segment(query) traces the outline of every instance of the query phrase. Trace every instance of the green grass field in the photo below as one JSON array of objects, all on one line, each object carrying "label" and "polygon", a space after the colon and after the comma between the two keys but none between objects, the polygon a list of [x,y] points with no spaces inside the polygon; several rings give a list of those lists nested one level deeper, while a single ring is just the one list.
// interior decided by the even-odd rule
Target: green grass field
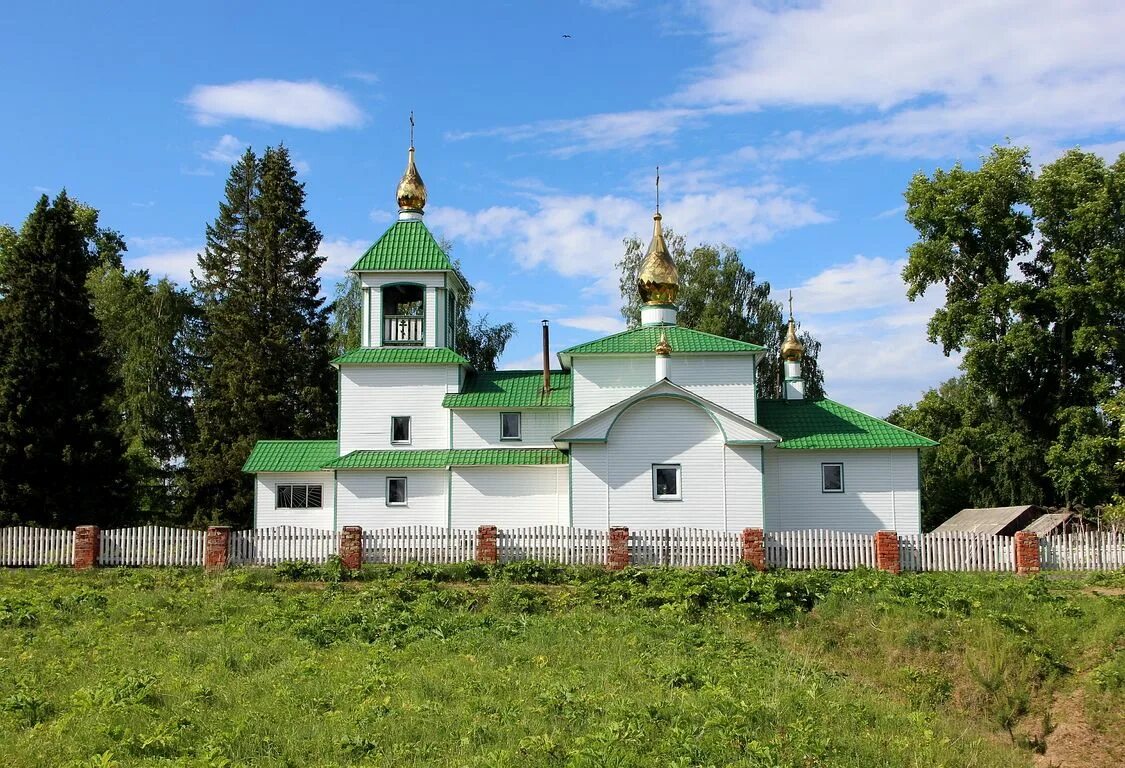
[{"label": "green grass field", "polygon": [[757,574],[740,568],[687,571],[631,570],[619,574],[519,564],[491,570],[476,566],[365,569],[359,580],[341,581],[339,568],[244,569],[210,577],[196,571],[119,569],[85,573],[49,569],[0,571],[0,766],[857,766],[935,766],[1121,765],[1125,709],[1125,574],[1070,580],[1005,576],[788,573]]}]

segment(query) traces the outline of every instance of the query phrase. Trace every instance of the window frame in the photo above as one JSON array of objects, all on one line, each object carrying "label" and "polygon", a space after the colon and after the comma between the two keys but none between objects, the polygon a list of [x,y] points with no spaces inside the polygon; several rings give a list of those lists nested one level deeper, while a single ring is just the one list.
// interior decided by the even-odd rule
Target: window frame
[{"label": "window frame", "polygon": [[[405,476],[387,476],[385,479],[385,506],[407,506],[409,497],[408,494],[408,478]],[[402,501],[391,501],[391,481],[402,480]]]},{"label": "window frame", "polygon": [[[652,497],[654,501],[682,501],[682,465],[669,463],[653,463],[651,467]],[[675,471],[676,487],[676,494],[658,494],[657,487],[658,470],[662,469],[671,469]]]},{"label": "window frame", "polygon": [[[391,445],[410,445],[412,441],[412,417],[409,415],[401,415],[397,416],[391,416],[390,441]],[[395,440],[395,424],[398,419],[406,419],[406,440]]]},{"label": "window frame", "polygon": [[[522,412],[518,411],[502,411],[500,414],[500,441],[522,441]],[[516,436],[505,436],[504,432],[505,416],[517,416],[517,424],[518,430]]]},{"label": "window frame", "polygon": [[[285,509],[289,510],[300,509],[323,509],[323,484],[311,483],[278,483],[274,489],[275,509]],[[320,503],[314,506],[309,503],[309,489],[317,489]],[[303,488],[304,505],[295,504],[294,488]],[[282,489],[288,490],[289,497],[287,505],[282,503]]]},{"label": "window frame", "polygon": [[[845,493],[844,462],[821,462],[820,466],[821,470],[821,492],[829,494],[841,494]],[[839,467],[839,481],[840,487],[837,489],[833,488],[831,489],[827,487],[825,472],[826,467]]]}]

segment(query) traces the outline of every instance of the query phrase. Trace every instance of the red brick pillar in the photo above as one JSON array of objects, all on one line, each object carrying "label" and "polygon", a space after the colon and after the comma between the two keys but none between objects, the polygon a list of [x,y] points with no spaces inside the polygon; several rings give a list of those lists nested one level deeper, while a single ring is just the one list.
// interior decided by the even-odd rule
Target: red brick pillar
[{"label": "red brick pillar", "polygon": [[87,525],[85,526],[78,526],[75,530],[73,560],[73,567],[77,570],[92,568],[96,567],[100,551],[100,531],[99,526]]},{"label": "red brick pillar", "polygon": [[761,571],[767,570],[764,535],[764,530],[760,528],[744,528],[741,534],[741,558],[743,563]]},{"label": "red brick pillar", "polygon": [[629,528],[621,526],[610,527],[606,567],[610,570],[620,570],[629,566],[631,561],[629,549]]},{"label": "red brick pillar", "polygon": [[231,532],[230,526],[209,526],[206,531],[204,558],[204,566],[206,571],[220,571],[227,568],[229,561],[229,547]]},{"label": "red brick pillar", "polygon": [[476,558],[478,562],[486,564],[495,564],[499,562],[497,539],[497,527],[494,525],[481,525],[478,529]]},{"label": "red brick pillar", "polygon": [[875,545],[876,565],[878,569],[897,574],[901,572],[899,541],[897,533],[893,531],[878,531],[875,535]]},{"label": "red brick pillar", "polygon": [[1039,539],[1035,533],[1026,531],[1019,531],[1015,533],[1014,546],[1014,556],[1016,573],[1023,575],[1035,574],[1040,572],[1040,560]]},{"label": "red brick pillar", "polygon": [[358,526],[344,526],[340,535],[339,554],[342,565],[349,570],[355,571],[360,569],[363,561],[362,542],[362,528]]}]

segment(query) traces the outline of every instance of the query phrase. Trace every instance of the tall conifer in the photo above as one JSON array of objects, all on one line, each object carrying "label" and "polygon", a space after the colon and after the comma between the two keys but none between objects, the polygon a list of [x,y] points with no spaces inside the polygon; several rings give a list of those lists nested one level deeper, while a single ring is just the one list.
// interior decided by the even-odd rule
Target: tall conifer
[{"label": "tall conifer", "polygon": [[52,204],[44,194],[19,233],[4,237],[4,256],[0,260],[0,525],[24,522],[67,527],[84,522],[106,525],[122,522],[129,514],[122,446],[116,430],[116,417],[106,405],[115,387],[85,281],[97,258],[82,224],[77,206],[62,192]]},{"label": "tall conifer", "polygon": [[197,523],[221,522],[241,526],[252,523],[252,480],[240,470],[254,443],[261,438],[300,439],[332,437],[335,423],[335,373],[331,367],[331,332],[317,274],[324,260],[316,254],[322,236],[308,218],[303,184],[298,181],[287,149],[268,147],[260,159],[249,149],[232,168],[216,221],[207,228],[207,244],[192,282],[200,315],[194,338],[193,393],[198,437],[188,452],[188,497]]}]

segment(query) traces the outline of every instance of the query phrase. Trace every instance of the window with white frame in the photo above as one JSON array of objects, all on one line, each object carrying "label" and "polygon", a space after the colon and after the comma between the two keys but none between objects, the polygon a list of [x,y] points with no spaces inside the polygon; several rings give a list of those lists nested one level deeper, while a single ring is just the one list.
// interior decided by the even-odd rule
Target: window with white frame
[{"label": "window with white frame", "polygon": [[681,491],[680,476],[681,466],[677,464],[652,464],[653,500],[682,500]]},{"label": "window with white frame", "polygon": [[276,509],[291,509],[320,508],[322,504],[322,485],[292,484],[279,484],[276,489]]},{"label": "window with white frame", "polygon": [[411,441],[411,416],[392,416],[391,433],[391,444],[409,444]]},{"label": "window with white frame", "polygon": [[522,440],[522,435],[521,412],[504,412],[500,414],[501,416],[501,440]]},{"label": "window with white frame", "polygon": [[844,484],[843,463],[821,463],[822,483],[822,492],[827,493],[844,493]]},{"label": "window with white frame", "polygon": [[405,505],[407,502],[407,477],[388,477],[386,483],[386,503],[388,506],[395,505]]}]

